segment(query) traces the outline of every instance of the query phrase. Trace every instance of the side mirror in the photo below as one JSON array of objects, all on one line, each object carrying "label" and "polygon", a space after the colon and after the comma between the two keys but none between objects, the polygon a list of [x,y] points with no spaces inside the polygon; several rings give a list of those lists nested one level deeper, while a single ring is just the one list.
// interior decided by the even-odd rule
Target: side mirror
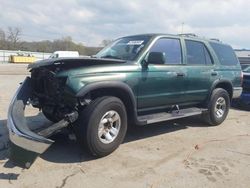
[{"label": "side mirror", "polygon": [[164,64],[166,59],[165,57],[165,53],[161,52],[150,52],[148,55],[147,59],[147,63],[150,64]]}]

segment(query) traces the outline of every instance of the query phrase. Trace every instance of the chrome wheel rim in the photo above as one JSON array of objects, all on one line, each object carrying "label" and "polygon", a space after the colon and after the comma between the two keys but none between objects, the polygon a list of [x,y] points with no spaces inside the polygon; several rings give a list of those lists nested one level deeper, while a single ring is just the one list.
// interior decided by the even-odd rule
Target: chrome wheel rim
[{"label": "chrome wheel rim", "polygon": [[98,136],[100,141],[105,144],[108,144],[114,141],[119,133],[121,125],[121,120],[120,116],[117,111],[111,110],[107,112],[106,112],[102,117],[99,123],[98,132]]},{"label": "chrome wheel rim", "polygon": [[217,118],[219,118],[223,117],[224,114],[226,109],[226,102],[224,98],[223,97],[219,97],[216,102],[215,105],[215,114]]}]

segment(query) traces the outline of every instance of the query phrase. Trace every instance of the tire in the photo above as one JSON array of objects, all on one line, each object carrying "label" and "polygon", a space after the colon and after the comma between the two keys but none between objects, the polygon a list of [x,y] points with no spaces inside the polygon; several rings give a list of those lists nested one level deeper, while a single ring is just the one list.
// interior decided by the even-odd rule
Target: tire
[{"label": "tire", "polygon": [[119,98],[108,96],[104,96],[106,97],[101,97],[96,99],[89,104],[86,108],[79,112],[79,117],[75,124],[75,131],[77,139],[81,145],[85,147],[91,154],[98,157],[102,157],[107,155],[111,153],[118,148],[123,141],[126,134],[127,128],[127,116],[125,106]]},{"label": "tire", "polygon": [[205,122],[212,126],[215,126],[220,124],[224,121],[228,114],[230,106],[230,99],[229,95],[227,91],[221,88],[215,88],[217,89],[213,90],[208,106],[208,111],[203,114],[203,118]]}]

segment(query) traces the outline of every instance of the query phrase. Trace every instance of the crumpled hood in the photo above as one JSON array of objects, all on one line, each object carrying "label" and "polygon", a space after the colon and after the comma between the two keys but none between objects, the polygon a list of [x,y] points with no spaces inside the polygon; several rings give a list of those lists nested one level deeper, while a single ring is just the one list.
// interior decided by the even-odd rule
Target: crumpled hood
[{"label": "crumpled hood", "polygon": [[77,58],[59,58],[47,59],[39,61],[38,61],[35,63],[28,65],[28,69],[33,69],[41,67],[52,67],[50,66],[57,67],[66,67],[70,68],[95,65],[116,64],[123,63],[127,62],[124,60],[113,59],[107,58],[99,58],[83,57],[79,57]]}]

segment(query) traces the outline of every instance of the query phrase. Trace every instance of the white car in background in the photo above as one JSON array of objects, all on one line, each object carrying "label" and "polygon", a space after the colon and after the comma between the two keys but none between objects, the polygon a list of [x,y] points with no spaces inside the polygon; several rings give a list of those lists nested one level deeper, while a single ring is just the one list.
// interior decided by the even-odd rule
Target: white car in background
[{"label": "white car in background", "polygon": [[69,57],[79,57],[79,52],[77,51],[56,51],[52,53],[49,58],[52,59],[50,58],[54,58]]}]

